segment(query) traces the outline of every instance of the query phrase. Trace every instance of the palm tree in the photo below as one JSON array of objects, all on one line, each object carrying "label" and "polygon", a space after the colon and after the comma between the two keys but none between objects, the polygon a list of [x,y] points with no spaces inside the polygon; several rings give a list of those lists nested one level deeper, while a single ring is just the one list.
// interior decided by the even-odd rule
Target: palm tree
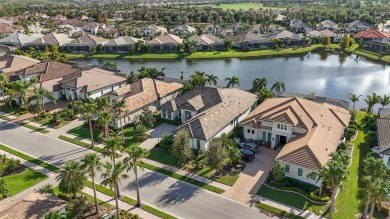
[{"label": "palm tree", "polygon": [[96,210],[96,214],[99,215],[99,209],[97,197],[96,192],[96,188],[94,179],[96,175],[96,172],[101,170],[102,162],[101,164],[100,157],[95,153],[88,153],[90,154],[86,154],[81,160],[81,169],[83,169],[87,173],[90,178],[91,176],[93,187],[94,195]]},{"label": "palm tree", "polygon": [[28,102],[28,92],[29,88],[34,84],[32,83],[36,80],[31,80],[30,78],[30,81],[21,81],[21,80],[13,82],[13,84],[11,85],[13,88],[21,98],[23,102],[23,106],[26,108],[27,108]]},{"label": "palm tree", "polygon": [[240,85],[239,78],[234,76],[230,78],[225,78],[225,81],[229,81],[228,82],[226,87],[228,87],[226,88],[233,87],[236,85]]},{"label": "palm tree", "polygon": [[155,78],[160,77],[164,77],[165,75],[164,70],[165,72],[166,67],[164,67],[159,71],[158,71],[156,76],[158,76]]},{"label": "palm tree", "polygon": [[60,181],[58,187],[60,192],[64,193],[65,194],[73,194],[73,197],[76,197],[76,194],[82,191],[86,185],[87,181],[87,177],[86,176],[82,170],[79,163],[75,161],[69,161],[64,164],[64,165],[56,178],[57,181]]},{"label": "palm tree", "polygon": [[368,95],[367,94],[367,98],[363,100],[366,102],[366,103],[368,107],[367,110],[369,115],[371,115],[373,111],[373,107],[378,103],[378,95],[377,97],[376,93],[375,94],[374,92],[372,96]]},{"label": "palm tree", "polygon": [[206,83],[208,83],[210,85],[214,84],[214,86],[216,86],[218,81],[218,77],[217,76],[213,74],[209,75],[206,74],[205,76],[206,78]]},{"label": "palm tree", "polygon": [[5,94],[9,97],[6,100],[7,104],[11,109],[12,107],[12,102],[13,98],[17,95],[17,91],[11,86],[9,87],[5,87],[3,90],[3,94]]},{"label": "palm tree", "polygon": [[274,83],[271,88],[271,91],[274,91],[275,89],[276,93],[280,93],[281,91],[284,92],[285,90],[285,84],[284,82],[280,82],[278,81]]},{"label": "palm tree", "polygon": [[0,90],[2,93],[3,101],[6,102],[4,91],[5,86],[9,83],[9,81],[7,77],[6,78],[5,74],[0,74]]},{"label": "palm tree", "polygon": [[45,98],[49,99],[49,100],[55,104],[56,104],[56,100],[52,92],[51,92],[45,88],[42,87],[40,88],[35,87],[33,91],[35,95],[31,98],[34,100],[36,100],[36,111],[38,115],[41,111],[42,108],[42,112],[45,112]]},{"label": "palm tree", "polygon": [[378,103],[381,104],[382,108],[385,108],[385,106],[390,104],[390,96],[385,95],[382,97],[379,96],[378,99]]},{"label": "palm tree", "polygon": [[388,191],[390,190],[390,186],[389,182],[390,178],[387,176],[379,180],[374,182],[370,182],[374,185],[371,186],[372,196],[371,209],[370,213],[369,218],[370,219],[372,218],[376,202],[381,203],[382,199],[387,198],[388,196]]},{"label": "palm tree", "polygon": [[126,107],[126,101],[123,99],[119,100],[117,100],[113,101],[113,108],[115,112],[116,117],[119,119],[121,128],[121,132],[122,142],[124,143],[125,141],[123,127],[122,120],[121,118],[124,113],[124,111]]},{"label": "palm tree", "polygon": [[107,61],[103,64],[103,68],[106,69],[110,69],[114,70],[117,69],[117,63],[111,61]]},{"label": "palm tree", "polygon": [[348,94],[348,98],[352,103],[353,101],[353,110],[355,110],[355,103],[360,101],[359,98],[363,95],[358,95],[351,93]]},{"label": "palm tree", "polygon": [[10,173],[14,174],[20,166],[20,160],[16,159],[13,159],[13,158],[9,160],[8,161],[6,166],[6,170],[12,172]]},{"label": "palm tree", "polygon": [[109,107],[109,101],[108,99],[104,97],[100,97],[100,98],[95,99],[97,114],[98,116]]},{"label": "palm tree", "polygon": [[94,146],[94,139],[93,132],[92,121],[94,118],[94,114],[96,110],[95,105],[94,103],[85,103],[82,108],[81,113],[84,119],[88,120],[90,130],[91,144],[92,149]]},{"label": "palm tree", "polygon": [[129,176],[127,174],[123,173],[126,169],[126,165],[122,162],[119,162],[115,165],[111,164],[110,162],[106,162],[103,166],[103,172],[100,176],[104,179],[101,184],[104,186],[109,186],[111,190],[113,188],[114,188],[115,194],[116,210],[118,219],[120,218],[119,205],[118,207],[119,189],[120,180],[123,179],[127,179]]},{"label": "palm tree", "polygon": [[112,116],[110,112],[102,112],[98,118],[98,120],[97,120],[100,125],[104,126],[105,137],[106,139],[108,138],[108,134],[109,130],[108,129],[108,125],[112,120]]},{"label": "palm tree", "polygon": [[264,78],[257,78],[253,81],[252,85],[251,92],[255,93],[259,93],[261,91],[259,90],[265,89],[268,83],[267,79],[263,77]]},{"label": "palm tree", "polygon": [[0,177],[0,193],[4,199],[6,197],[9,195],[9,191],[8,186],[5,180],[3,179],[5,178]]},{"label": "palm tree", "polygon": [[136,182],[137,198],[137,203],[136,207],[141,205],[139,189],[138,176],[138,168],[143,168],[142,163],[143,165],[143,163],[142,159],[146,158],[149,154],[150,153],[146,150],[142,148],[137,145],[131,145],[126,152],[128,156],[126,158],[125,157],[123,162],[125,163],[127,167],[127,171],[133,170],[135,177]]}]

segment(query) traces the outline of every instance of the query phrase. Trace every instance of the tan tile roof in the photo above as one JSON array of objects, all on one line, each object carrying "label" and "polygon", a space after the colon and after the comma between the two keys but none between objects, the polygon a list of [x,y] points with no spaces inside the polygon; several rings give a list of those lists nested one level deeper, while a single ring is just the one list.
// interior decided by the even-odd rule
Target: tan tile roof
[{"label": "tan tile roof", "polygon": [[0,72],[6,73],[10,73],[22,70],[26,68],[34,65],[40,62],[39,60],[33,59],[25,56],[17,55],[13,55],[11,56],[7,56],[0,59]]},{"label": "tan tile roof", "polygon": [[147,78],[145,78],[138,81],[114,91],[108,95],[116,94],[119,89],[119,96],[122,95],[122,97],[119,97],[125,99],[126,103],[126,111],[131,112],[147,106],[158,100],[159,97],[163,97],[177,91],[182,90],[183,84],[175,82],[170,83],[158,80]]},{"label": "tan tile roof", "polygon": [[71,75],[66,76],[63,80],[60,81],[61,85],[65,87],[76,88],[83,88],[83,91],[88,92],[94,91],[102,88],[117,84],[126,80],[125,78],[117,75],[115,73],[98,68],[91,68],[93,69],[83,70],[75,73]]},{"label": "tan tile roof", "polygon": [[63,63],[52,61],[54,62],[49,62],[39,63],[25,69],[19,73],[17,74],[27,75],[40,74],[39,78],[39,82],[49,81],[50,80],[64,77],[72,74],[78,71],[79,71],[79,69],[71,65],[70,65]]},{"label": "tan tile roof", "polygon": [[49,45],[62,45],[71,42],[73,39],[68,36],[68,35],[60,33],[59,34],[55,33],[50,33],[46,35],[35,40],[31,42],[26,44],[27,45],[42,45],[40,44]]},{"label": "tan tile roof", "polygon": [[281,150],[276,159],[312,169],[318,169],[327,162],[330,158],[329,154],[335,151],[343,134],[344,127],[349,124],[350,116],[348,111],[344,108],[326,103],[319,103],[298,97],[280,97],[266,100],[247,116],[240,124],[253,126],[254,120],[258,126],[262,121],[275,121],[287,123],[306,130],[306,134],[301,134],[293,133],[293,137],[289,141]]},{"label": "tan tile roof", "polygon": [[60,199],[55,196],[46,194],[41,194],[35,191],[32,191],[21,200],[19,201],[12,201],[9,205],[4,207],[0,211],[0,219],[6,219],[10,218],[21,219],[39,219],[44,218],[45,214],[49,212],[53,212],[58,211],[66,206],[68,203]]},{"label": "tan tile roof", "polygon": [[148,42],[147,43],[151,45],[155,45],[170,44],[178,44],[183,42],[183,39],[175,35],[169,34],[165,34],[167,35],[161,35],[155,38]]}]

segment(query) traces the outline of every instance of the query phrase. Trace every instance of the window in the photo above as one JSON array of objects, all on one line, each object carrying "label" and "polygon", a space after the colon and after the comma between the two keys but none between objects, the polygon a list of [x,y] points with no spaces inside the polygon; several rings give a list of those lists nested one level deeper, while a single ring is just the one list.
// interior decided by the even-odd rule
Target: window
[{"label": "window", "polygon": [[316,174],[312,174],[310,178],[313,180],[316,180],[317,179],[317,175]]},{"label": "window", "polygon": [[277,124],[277,128],[280,129],[280,124]]},{"label": "window", "polygon": [[255,130],[252,130],[252,134],[255,134]]},{"label": "window", "polygon": [[390,168],[390,157],[389,157],[387,162],[387,166],[389,166]]},{"label": "window", "polygon": [[171,112],[168,111],[167,116],[168,119],[171,119]]},{"label": "window", "polygon": [[284,128],[284,130],[287,130],[287,125],[285,125]]},{"label": "window", "polygon": [[163,110],[162,113],[162,117],[165,118],[166,118],[166,111]]},{"label": "window", "polygon": [[298,168],[298,173],[297,174],[298,176],[302,176],[303,174],[303,169],[302,168]]},{"label": "window", "polygon": [[200,147],[200,141],[201,140],[197,139],[197,148],[199,151]]},{"label": "window", "polygon": [[251,134],[250,133],[250,129],[247,129],[247,133]]},{"label": "window", "polygon": [[289,173],[290,171],[290,165],[285,165],[285,173]]},{"label": "window", "polygon": [[179,110],[178,113],[178,117],[181,118],[181,110]]}]

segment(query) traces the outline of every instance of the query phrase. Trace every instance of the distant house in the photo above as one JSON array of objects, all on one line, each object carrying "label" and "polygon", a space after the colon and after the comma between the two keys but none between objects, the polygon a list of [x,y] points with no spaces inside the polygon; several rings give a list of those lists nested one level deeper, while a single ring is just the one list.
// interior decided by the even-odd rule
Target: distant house
[{"label": "distant house", "polygon": [[25,44],[26,47],[32,47],[41,50],[45,50],[46,47],[55,46],[61,47],[66,44],[72,41],[73,39],[68,36],[69,35],[63,34],[50,33],[33,41]]},{"label": "distant house", "polygon": [[116,75],[115,73],[98,68],[94,68],[86,70],[81,70],[65,77],[61,80],[59,82],[64,90],[65,98],[69,100],[85,100],[89,98],[95,99],[108,93],[114,91],[119,88],[125,85],[125,78],[121,76]]},{"label": "distant house", "polygon": [[328,20],[323,21],[318,24],[317,27],[320,30],[329,30],[335,32],[339,32],[340,30],[340,29],[336,23],[331,20],[328,19]]},{"label": "distant house", "polygon": [[160,26],[154,25],[151,25],[147,26],[147,27],[143,29],[143,36],[149,36],[149,35],[153,36],[166,34],[168,32],[166,28]]},{"label": "distant house", "polygon": [[232,41],[232,44],[235,48],[244,50],[259,49],[265,47],[269,47],[273,45],[272,41],[262,36],[249,31],[248,32],[244,32],[226,37],[228,39]]},{"label": "distant house", "polygon": [[157,52],[177,52],[178,48],[178,44],[180,44],[184,41],[181,38],[175,35],[169,34],[165,34],[167,35],[161,35],[155,38],[148,42],[146,43],[149,44],[151,47],[152,45],[152,51]]},{"label": "distant house", "polygon": [[389,52],[390,48],[390,37],[388,38],[383,39],[379,40],[375,40],[365,41],[362,43],[362,48],[373,51],[378,52]]},{"label": "distant house", "polygon": [[58,15],[51,17],[51,20],[55,21],[62,20],[67,20],[67,17],[63,15]]},{"label": "distant house", "polygon": [[203,33],[212,34],[220,34],[223,28],[219,25],[215,24],[210,24],[206,25],[203,29]]},{"label": "distant house", "polygon": [[390,32],[390,20],[385,21],[387,22],[381,23],[378,25],[378,29],[384,32]]},{"label": "distant house", "polygon": [[227,30],[231,30],[231,32],[235,33],[236,31],[237,33],[242,25],[241,22],[236,22],[234,23],[233,23],[229,25],[225,28]]},{"label": "distant house", "polygon": [[281,149],[275,160],[285,165],[285,176],[293,178],[320,187],[322,180],[318,181],[316,175],[307,179],[307,174],[314,172],[318,172],[331,158],[330,153],[335,152],[341,141],[345,129],[348,125],[350,120],[350,115],[347,109],[334,105],[326,103],[320,103],[299,97],[278,97],[265,100],[239,123],[243,128],[245,138],[259,141],[263,144],[272,148],[281,147]]},{"label": "distant house", "polygon": [[13,34],[9,34],[7,37],[0,39],[0,45],[4,45],[16,47],[22,47],[27,43],[29,43],[35,40],[40,37],[42,36],[38,35],[31,36],[20,33],[11,33]]},{"label": "distant house", "polygon": [[269,33],[282,31],[286,29],[285,28],[279,25],[274,24],[270,24],[266,29]]},{"label": "distant house", "polygon": [[317,31],[319,30],[314,30],[307,33],[307,36],[311,38],[314,37],[318,37],[320,38],[325,37],[329,37],[333,43],[338,43],[342,41],[343,35],[341,34],[335,33],[330,30],[326,29],[325,30]]},{"label": "distant house", "polygon": [[348,24],[348,31],[351,32],[363,31],[368,30],[372,28],[372,25],[366,22],[360,21],[361,20],[358,20],[354,21]]},{"label": "distant house", "polygon": [[380,42],[385,41],[390,38],[390,33],[380,31],[376,29],[368,29],[370,30],[363,31],[353,35],[353,37],[355,40],[356,41],[362,40],[363,41],[375,41]]},{"label": "distant house", "polygon": [[141,40],[141,41],[143,40],[127,36],[124,36],[111,40],[103,46],[105,52],[112,52],[125,53],[130,52],[130,48],[136,43]]},{"label": "distant house", "polygon": [[217,50],[221,50],[225,49],[225,45],[223,40],[220,38],[216,36],[209,34],[204,34],[200,36],[198,36],[194,35],[189,38],[189,41],[194,42],[196,42],[196,48],[198,51]]},{"label": "distant house", "polygon": [[24,31],[23,27],[17,25],[6,23],[0,23],[0,35],[6,35],[18,32],[20,33]]},{"label": "distant house", "polygon": [[276,22],[284,22],[286,20],[286,16],[285,15],[277,14],[277,15],[275,19]]},{"label": "distant house", "polygon": [[384,108],[379,111],[379,115],[377,121],[378,146],[379,152],[385,164],[387,165],[388,169],[390,169],[390,109],[388,108]]},{"label": "distant house", "polygon": [[183,84],[175,82],[167,82],[163,80],[156,79],[144,78],[133,83],[129,85],[125,85],[105,95],[111,100],[125,100],[125,115],[120,118],[114,118],[113,127],[120,127],[121,125],[120,119],[123,125],[134,122],[144,109],[156,110],[156,106],[157,107],[175,98],[182,91]]},{"label": "distant house", "polygon": [[0,74],[2,73],[4,74],[11,79],[11,77],[15,77],[15,75],[17,80],[18,78],[15,73],[22,71],[24,69],[34,65],[38,63],[40,63],[40,61],[29,57],[18,55],[12,55],[10,56],[5,56],[1,58],[0,59]]},{"label": "distant house", "polygon": [[277,39],[281,40],[282,42],[285,46],[299,46],[304,44],[303,37],[301,34],[293,33],[289,31],[285,30],[281,31],[279,31],[270,33],[267,38],[270,40]]},{"label": "distant house", "polygon": [[88,52],[92,50],[94,48],[99,45],[103,45],[109,42],[109,40],[104,38],[89,34],[85,34],[80,37],[76,39],[75,39],[68,43],[64,45],[64,49],[69,52]]},{"label": "distant house", "polygon": [[300,33],[308,32],[312,30],[312,29],[309,25],[302,21],[298,19],[292,19],[294,20],[290,20],[290,28],[294,31]]},{"label": "distant house", "polygon": [[196,31],[197,30],[193,27],[188,25],[182,24],[184,25],[179,25],[173,28],[169,31],[169,33],[177,35],[182,35],[186,36],[194,34]]},{"label": "distant house", "polygon": [[90,34],[96,35],[98,32],[99,28],[105,28],[106,26],[106,25],[102,23],[92,22],[90,23],[88,23],[83,26],[84,31],[88,32],[86,33],[92,33]]},{"label": "distant house", "polygon": [[257,101],[257,96],[251,93],[235,88],[228,88],[200,87],[181,95],[159,107],[162,118],[174,120],[179,119],[183,124],[176,129],[179,130],[188,130],[190,138],[188,143],[192,149],[207,150],[209,144],[212,139],[218,137],[224,133],[229,133],[250,111]]},{"label": "distant house", "polygon": [[256,34],[260,34],[264,32],[265,31],[265,27],[261,24],[257,24],[255,25],[249,30],[255,33]]}]

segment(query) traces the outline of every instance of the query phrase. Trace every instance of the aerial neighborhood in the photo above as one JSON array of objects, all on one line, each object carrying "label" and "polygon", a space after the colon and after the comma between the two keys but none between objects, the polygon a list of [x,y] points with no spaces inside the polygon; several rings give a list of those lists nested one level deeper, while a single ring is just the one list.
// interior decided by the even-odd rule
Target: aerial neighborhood
[{"label": "aerial neighborhood", "polygon": [[359,2],[351,0],[331,2],[318,0],[249,2],[241,1],[122,1],[58,1],[46,0],[29,4],[22,1],[0,3],[0,218],[121,218],[125,219],[146,218],[265,218],[365,218],[385,219],[390,217],[390,15],[390,1]]}]

